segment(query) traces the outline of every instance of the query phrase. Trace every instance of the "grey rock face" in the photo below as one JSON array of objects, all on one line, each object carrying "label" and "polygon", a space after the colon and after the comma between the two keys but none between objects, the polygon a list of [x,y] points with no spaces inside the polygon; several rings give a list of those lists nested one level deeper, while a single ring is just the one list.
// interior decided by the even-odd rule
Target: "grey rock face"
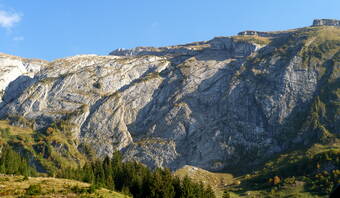
[{"label": "grey rock face", "polygon": [[[130,50],[114,50],[110,56],[82,55],[58,60],[51,62],[32,77],[33,81],[19,92],[14,94],[0,110],[2,119],[11,115],[21,116],[34,121],[37,129],[45,127],[52,123],[62,120],[72,123],[74,137],[93,146],[99,156],[111,155],[115,150],[121,150],[126,160],[136,159],[152,167],[166,166],[175,169],[187,164],[213,170],[217,170],[237,164],[242,159],[249,159],[249,165],[256,164],[257,160],[285,150],[288,146],[277,138],[289,125],[291,119],[298,112],[305,109],[315,94],[319,79],[319,74],[316,68],[304,68],[302,58],[298,52],[301,47],[297,43],[289,57],[274,53],[278,44],[260,45],[251,40],[238,40],[231,37],[218,37],[209,41],[177,46],[158,48],[141,47]],[[290,35],[278,33],[276,39],[285,39]]]},{"label": "grey rock face", "polygon": [[32,83],[32,79],[35,74],[39,72],[41,68],[45,66],[47,62],[40,60],[26,59],[18,57],[0,53],[0,108],[6,103],[17,97],[24,89]]},{"label": "grey rock face", "polygon": [[[185,45],[174,46],[157,48],[151,47],[139,47],[131,49],[118,49],[111,52],[110,55],[123,56],[153,55],[158,56],[194,56],[199,54],[204,51],[209,50],[228,50],[234,53],[241,53],[237,55],[243,56],[248,55],[256,48],[256,44],[251,44],[244,42],[234,42],[233,38],[227,37],[218,37],[206,42],[200,42],[192,43]],[[238,47],[240,49],[234,49]],[[239,50],[245,50],[244,52]],[[231,55],[236,55],[234,54],[228,54]]]},{"label": "grey rock face", "polygon": [[270,36],[270,33],[264,32],[255,31],[251,30],[246,30],[248,31],[243,31],[238,33],[238,35],[243,36]]},{"label": "grey rock face", "polygon": [[340,20],[330,19],[316,19],[313,21],[313,25],[311,26],[340,26]]}]

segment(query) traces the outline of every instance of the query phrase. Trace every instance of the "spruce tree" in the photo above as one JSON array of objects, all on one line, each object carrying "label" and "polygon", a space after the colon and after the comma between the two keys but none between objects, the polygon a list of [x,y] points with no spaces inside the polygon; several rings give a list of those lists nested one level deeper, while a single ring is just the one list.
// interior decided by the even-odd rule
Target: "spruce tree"
[{"label": "spruce tree", "polygon": [[187,176],[185,176],[182,182],[182,192],[180,197],[183,198],[195,198],[195,195],[192,183],[189,177]]}]

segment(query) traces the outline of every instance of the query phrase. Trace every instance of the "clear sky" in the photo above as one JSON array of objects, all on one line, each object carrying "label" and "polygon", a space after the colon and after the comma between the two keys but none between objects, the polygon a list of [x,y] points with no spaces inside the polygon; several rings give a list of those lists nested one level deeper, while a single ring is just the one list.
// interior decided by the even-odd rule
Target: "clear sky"
[{"label": "clear sky", "polygon": [[0,52],[31,58],[39,58],[49,60],[79,54],[96,54],[105,55],[117,48],[130,48],[138,46],[161,46],[181,44],[196,41],[208,40],[216,36],[227,36],[236,34],[240,31],[251,29],[261,31],[282,30],[311,25],[313,18],[327,18],[340,19],[340,0],[28,0],[0,0]]}]

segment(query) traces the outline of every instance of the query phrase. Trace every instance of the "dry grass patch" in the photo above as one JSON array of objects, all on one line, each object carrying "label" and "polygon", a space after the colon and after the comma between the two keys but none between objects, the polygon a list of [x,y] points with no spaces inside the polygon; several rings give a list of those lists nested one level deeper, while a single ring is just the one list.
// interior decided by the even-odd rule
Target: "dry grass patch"
[{"label": "dry grass patch", "polygon": [[33,130],[30,128],[23,128],[15,126],[10,125],[9,121],[5,120],[0,120],[0,128],[2,129],[6,129],[7,127],[10,131],[11,135],[29,135],[33,134]]},{"label": "dry grass patch", "polygon": [[234,182],[233,176],[231,174],[223,173],[219,173],[209,172],[209,171],[196,167],[187,165],[178,170],[173,174],[183,179],[186,175],[190,178],[195,182],[203,182],[203,184],[211,186],[215,192],[217,197],[222,197],[224,189],[225,186],[233,184]]},{"label": "dry grass patch", "polygon": [[[72,180],[65,179],[61,179],[46,177],[31,177],[25,180],[24,176],[18,176],[0,175],[0,197],[8,198],[17,197],[42,197],[46,198],[59,197],[102,197],[107,198],[111,197],[116,198],[128,198],[128,196],[102,188],[100,189],[96,189],[93,193],[85,192],[90,186],[90,184]],[[29,194],[28,189],[32,186],[39,186],[40,190],[34,194],[34,193]]]},{"label": "dry grass patch", "polygon": [[233,36],[232,38],[236,41],[250,42],[255,43],[261,45],[266,45],[270,43],[271,42],[271,38],[267,37],[263,37],[255,35],[254,36],[248,35],[244,35],[240,36]]}]

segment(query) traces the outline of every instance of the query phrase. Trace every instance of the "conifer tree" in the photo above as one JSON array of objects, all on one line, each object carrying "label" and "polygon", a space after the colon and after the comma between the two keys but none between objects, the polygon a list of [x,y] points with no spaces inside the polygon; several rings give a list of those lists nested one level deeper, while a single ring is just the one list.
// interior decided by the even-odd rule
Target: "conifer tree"
[{"label": "conifer tree", "polygon": [[152,171],[145,166],[137,162],[123,162],[121,154],[116,151],[111,159],[107,157],[103,160],[97,160],[86,163],[82,168],[74,169],[68,169],[62,172],[62,177],[72,178],[92,183],[95,186],[101,186],[112,190],[116,190],[132,196],[135,198],[195,198],[216,198],[211,187],[204,187],[203,183],[199,183],[199,184],[192,182],[190,178],[186,176],[182,181],[177,177],[173,176],[169,169],[162,169],[158,168]]},{"label": "conifer tree", "polygon": [[1,173],[10,174],[15,174],[27,176],[30,176],[35,174],[35,172],[34,168],[30,167],[26,159],[22,157],[16,152],[8,145],[4,145],[1,152],[0,161],[0,171]]},{"label": "conifer tree", "polygon": [[195,195],[192,183],[188,176],[185,176],[182,182],[182,189],[181,198],[195,198]]}]

